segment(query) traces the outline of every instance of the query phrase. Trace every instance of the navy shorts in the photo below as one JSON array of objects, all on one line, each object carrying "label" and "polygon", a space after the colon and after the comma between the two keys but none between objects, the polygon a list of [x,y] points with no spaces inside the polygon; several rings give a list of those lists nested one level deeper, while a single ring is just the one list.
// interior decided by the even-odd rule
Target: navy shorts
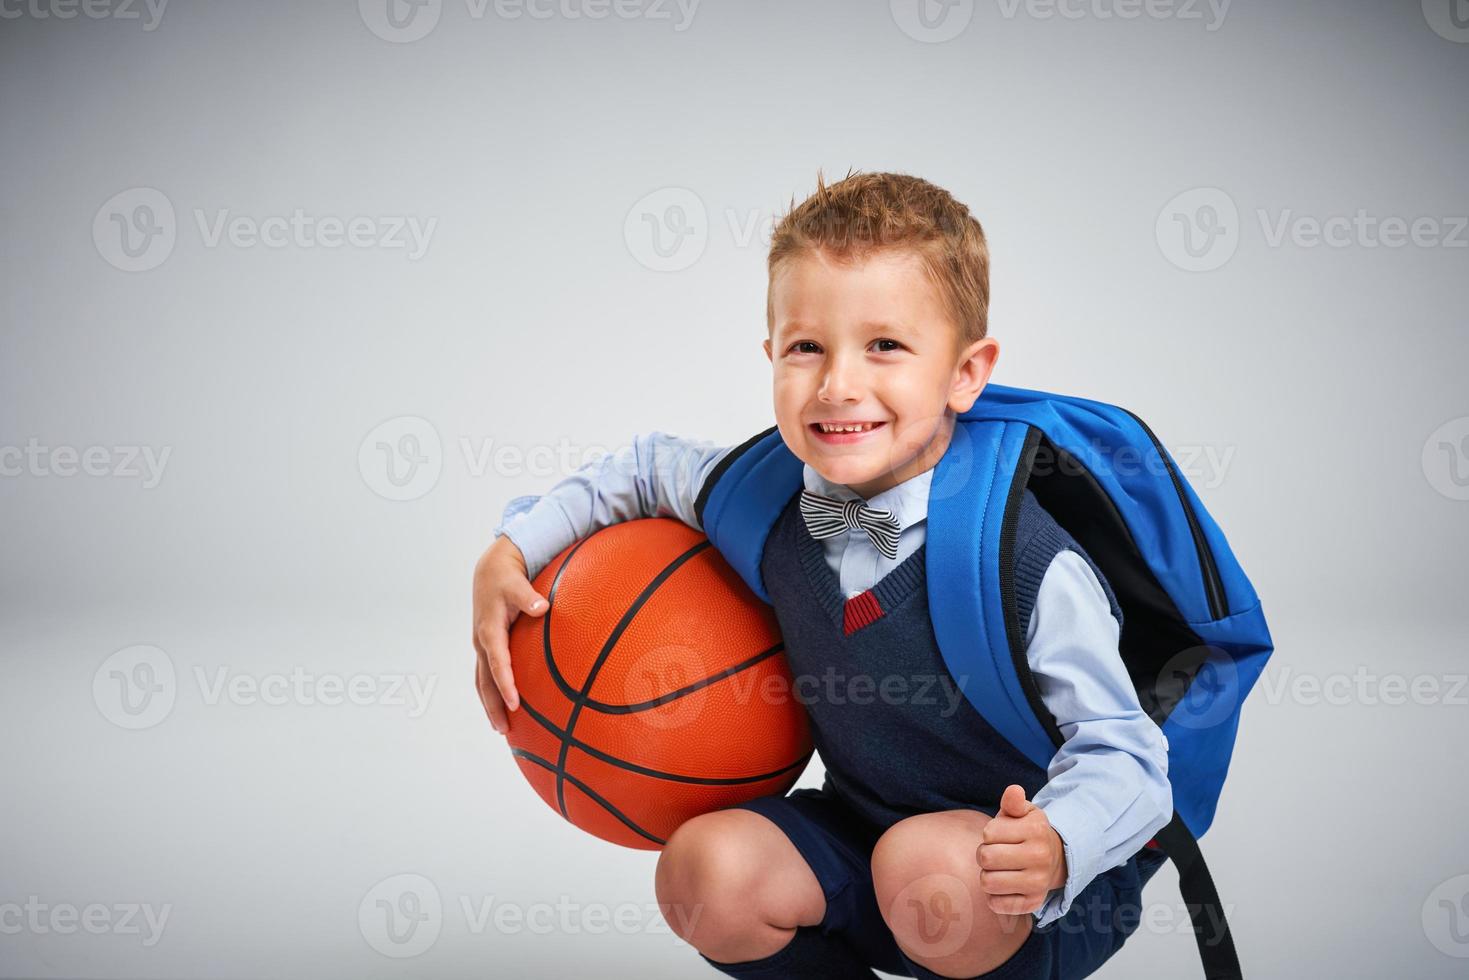
[{"label": "navy shorts", "polygon": [[[883,830],[866,822],[838,799],[818,789],[802,788],[783,796],[770,795],[734,805],[768,817],[785,833],[814,872],[826,898],[828,912],[818,928],[825,934],[838,933],[876,970],[902,976],[913,976],[877,906],[869,858]],[[1155,848],[1145,848],[1126,863],[1099,874],[1076,898],[1067,914],[1040,929],[1033,926],[1029,936],[1010,959],[983,977],[1034,980],[1076,980],[1094,972],[1122,946],[1141,920],[1141,893],[1144,885],[1167,858]]]}]

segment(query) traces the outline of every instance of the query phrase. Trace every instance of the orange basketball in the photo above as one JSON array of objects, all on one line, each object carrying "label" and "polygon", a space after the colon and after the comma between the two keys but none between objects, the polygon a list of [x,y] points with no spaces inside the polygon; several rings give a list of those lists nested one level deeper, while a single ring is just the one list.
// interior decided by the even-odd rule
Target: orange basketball
[{"label": "orange basketball", "polygon": [[602,839],[633,848],[657,850],[684,820],[755,797],[786,792],[796,781],[813,752],[805,709],[794,694],[774,610],[755,596],[703,534],[672,518],[645,518],[619,523],[596,532],[561,552],[533,581],[551,605],[543,616],[518,616],[508,638],[521,707],[509,715],[508,742],[521,770],[542,799],[573,824]]}]

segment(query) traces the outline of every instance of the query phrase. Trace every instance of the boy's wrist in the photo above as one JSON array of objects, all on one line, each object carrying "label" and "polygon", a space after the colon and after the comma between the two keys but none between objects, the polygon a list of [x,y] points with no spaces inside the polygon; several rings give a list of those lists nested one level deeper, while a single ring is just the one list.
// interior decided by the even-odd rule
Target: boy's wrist
[{"label": "boy's wrist", "polygon": [[1053,827],[1048,827],[1052,856],[1052,873],[1047,885],[1048,892],[1065,886],[1068,876],[1068,870],[1065,855],[1064,841]]},{"label": "boy's wrist", "polygon": [[486,553],[486,557],[499,557],[513,562],[518,565],[523,574],[527,572],[528,566],[525,556],[508,534],[502,531],[497,535],[490,548]]}]

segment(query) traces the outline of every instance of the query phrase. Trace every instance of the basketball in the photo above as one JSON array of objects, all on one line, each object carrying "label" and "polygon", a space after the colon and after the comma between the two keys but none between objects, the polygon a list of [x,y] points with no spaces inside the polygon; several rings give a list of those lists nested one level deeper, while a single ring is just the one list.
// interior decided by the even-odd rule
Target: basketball
[{"label": "basketball", "polygon": [[774,609],[759,599],[702,533],[672,518],[643,518],[615,524],[591,534],[559,554],[534,579],[536,590],[549,599],[549,610],[540,617],[519,615],[510,629],[509,646],[521,707],[510,713],[507,741],[523,774],[543,800],[572,824],[602,839],[628,847],[657,851],[684,820],[758,796],[784,793],[795,783],[813,751],[805,708],[795,696]]}]

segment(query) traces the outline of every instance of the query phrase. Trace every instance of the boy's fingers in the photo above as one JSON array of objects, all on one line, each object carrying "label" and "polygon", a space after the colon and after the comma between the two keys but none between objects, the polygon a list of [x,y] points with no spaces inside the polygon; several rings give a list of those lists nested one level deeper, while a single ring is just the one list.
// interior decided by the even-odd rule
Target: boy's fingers
[{"label": "boy's fingers", "polygon": [[990,820],[981,831],[981,840],[983,844],[1013,844],[1020,843],[1028,839],[1028,829],[1021,819],[1000,815]]},{"label": "boy's fingers", "polygon": [[528,584],[517,594],[516,604],[518,609],[532,615],[539,616],[544,614],[548,608],[548,602],[534,588]]},{"label": "boy's fingers", "polygon": [[500,734],[508,733],[508,720],[505,716],[505,711],[503,701],[491,679],[487,667],[487,657],[477,637],[474,642],[476,650],[476,687],[483,706],[492,725]]},{"label": "boy's fingers", "polygon": [[991,894],[988,900],[988,905],[991,910],[999,914],[1018,915],[1029,913],[1040,907],[1040,902],[1036,897],[1022,894],[996,895]]},{"label": "boy's fingers", "polygon": [[1023,844],[985,843],[977,847],[976,860],[982,871],[1007,871],[1027,869],[1030,865],[1026,858],[1026,852]]},{"label": "boy's fingers", "polygon": [[1033,893],[1039,885],[1036,873],[1028,871],[981,871],[980,886],[987,893],[993,895],[1027,895]]},{"label": "boy's fingers", "polygon": [[489,640],[485,644],[488,655],[488,665],[490,674],[507,708],[513,712],[519,707],[518,695],[515,687],[508,645],[508,627],[500,624],[505,622],[506,618],[503,613],[497,614],[492,612],[487,630]]},{"label": "boy's fingers", "polygon": [[1027,800],[1024,788],[1018,784],[1012,784],[1007,787],[1002,795],[1000,809],[1003,814],[1017,818],[1022,817],[1036,807]]}]

